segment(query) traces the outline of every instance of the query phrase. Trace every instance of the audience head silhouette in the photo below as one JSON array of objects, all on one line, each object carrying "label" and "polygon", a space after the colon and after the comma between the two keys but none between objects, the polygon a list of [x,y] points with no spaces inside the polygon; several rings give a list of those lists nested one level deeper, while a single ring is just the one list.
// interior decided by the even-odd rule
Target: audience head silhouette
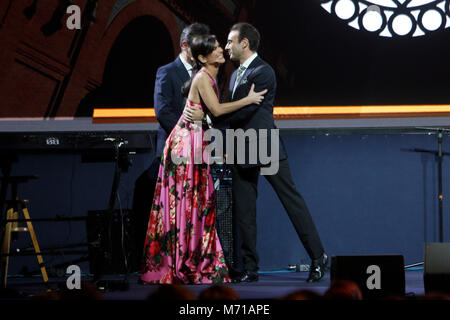
[{"label": "audience head silhouette", "polygon": [[362,292],[358,285],[354,281],[346,280],[334,280],[331,284],[327,291],[325,292],[324,299],[343,300],[363,300]]},{"label": "audience head silhouette", "polygon": [[288,294],[281,299],[283,300],[316,300],[321,298],[321,295],[311,290],[301,289],[302,290],[297,290]]},{"label": "audience head silhouette", "polygon": [[184,286],[172,284],[168,284],[164,285],[161,285],[156,291],[152,293],[148,296],[147,300],[196,300],[196,297],[193,292],[192,292]]},{"label": "audience head silhouette", "polygon": [[201,300],[238,300],[240,299],[238,293],[232,288],[225,285],[214,285],[204,290],[200,293],[199,298]]},{"label": "audience head silhouette", "polygon": [[99,300],[104,300],[103,294],[99,291],[95,285],[89,282],[81,282],[81,289],[72,289],[64,288],[58,291],[49,291],[40,293],[32,297],[32,300],[39,301],[66,300],[82,300],[86,301]]}]

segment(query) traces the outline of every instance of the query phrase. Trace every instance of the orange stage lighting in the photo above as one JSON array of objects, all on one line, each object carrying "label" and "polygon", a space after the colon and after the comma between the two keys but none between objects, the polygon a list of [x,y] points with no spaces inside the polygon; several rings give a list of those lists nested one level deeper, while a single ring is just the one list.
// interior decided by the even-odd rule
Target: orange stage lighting
[{"label": "orange stage lighting", "polygon": [[[450,105],[388,105],[384,106],[292,106],[274,107],[274,116],[275,120],[292,120],[315,119],[343,119],[366,118],[387,118],[410,117],[425,117],[450,116]],[[123,123],[146,122],[157,122],[155,112],[153,108],[95,108],[93,115],[93,123]]]}]

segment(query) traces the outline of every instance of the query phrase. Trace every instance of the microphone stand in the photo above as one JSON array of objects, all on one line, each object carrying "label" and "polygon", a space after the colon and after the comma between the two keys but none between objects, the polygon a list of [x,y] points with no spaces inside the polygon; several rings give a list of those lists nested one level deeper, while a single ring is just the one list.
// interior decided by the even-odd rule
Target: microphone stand
[{"label": "microphone stand", "polygon": [[[106,222],[107,238],[107,251],[105,255],[106,260],[109,265],[112,265],[112,224],[116,199],[118,196],[118,190],[120,179],[122,169],[120,165],[120,147],[125,144],[122,138],[105,138],[104,141],[111,141],[114,146],[114,154],[115,166],[114,177],[107,212]],[[102,290],[111,290],[118,289],[123,291],[129,289],[128,274],[128,270],[126,254],[127,253],[123,252],[124,257],[125,271],[124,280],[116,284],[117,281],[100,281],[102,271],[96,275],[94,280],[97,284],[98,288]],[[120,212],[121,216],[122,232],[124,229],[122,212]],[[122,236],[122,250],[124,247]]]},{"label": "microphone stand", "polygon": [[438,166],[438,200],[439,234],[439,242],[444,242],[443,225],[443,192],[442,181],[443,183],[442,174],[442,165],[444,156],[450,155],[448,152],[443,152],[442,146],[443,140],[444,132],[450,132],[450,129],[442,128],[435,128],[419,127],[415,129],[430,131],[434,131],[436,134],[438,146],[438,150],[434,151],[421,149],[414,149],[415,152],[421,152],[435,154],[437,158]]},{"label": "microphone stand", "polygon": [[[443,204],[442,169],[443,157],[449,155],[450,153],[446,152],[443,152],[442,146],[443,140],[444,132],[450,132],[450,129],[445,128],[425,127],[417,127],[414,129],[426,131],[431,131],[436,133],[438,147],[437,151],[422,149],[418,148],[410,149],[410,151],[424,153],[428,153],[436,155],[436,157],[438,164],[438,210],[439,232],[439,242],[444,242],[443,225]],[[418,266],[424,264],[424,262],[417,263],[404,267],[406,268]]]}]

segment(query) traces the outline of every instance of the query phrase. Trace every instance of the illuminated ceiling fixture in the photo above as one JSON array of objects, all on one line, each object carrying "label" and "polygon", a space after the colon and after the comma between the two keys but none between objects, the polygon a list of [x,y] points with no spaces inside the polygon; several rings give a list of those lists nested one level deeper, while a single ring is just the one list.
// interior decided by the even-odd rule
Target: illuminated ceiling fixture
[{"label": "illuminated ceiling fixture", "polygon": [[422,36],[428,33],[444,29],[450,27],[450,0],[320,0],[322,7],[330,13],[335,15],[349,24],[351,27],[373,33],[383,37],[413,37]]}]

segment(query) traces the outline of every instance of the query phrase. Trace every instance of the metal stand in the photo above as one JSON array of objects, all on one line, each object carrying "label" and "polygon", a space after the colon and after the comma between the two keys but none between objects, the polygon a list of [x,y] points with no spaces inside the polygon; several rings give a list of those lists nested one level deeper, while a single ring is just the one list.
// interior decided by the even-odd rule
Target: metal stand
[{"label": "metal stand", "polygon": [[[7,276],[8,272],[9,258],[11,251],[11,240],[14,240],[13,234],[17,234],[19,232],[28,232],[31,238],[33,244],[34,252],[37,258],[42,275],[43,280],[45,285],[48,286],[48,277],[34,228],[28,208],[29,200],[19,199],[18,184],[27,182],[30,180],[39,178],[36,176],[15,176],[13,177],[2,178],[4,182],[11,184],[11,200],[7,201],[8,206],[4,223],[1,250],[0,265],[1,275],[0,284],[1,288],[6,288],[7,284]],[[26,227],[19,227],[18,217],[22,214],[26,223]]]},{"label": "metal stand", "polygon": [[[443,128],[423,127],[418,127],[414,129],[432,132],[436,133],[438,147],[437,151],[415,148],[410,150],[410,151],[422,153],[428,153],[436,155],[438,166],[438,210],[439,232],[439,242],[444,242],[443,221],[443,189],[442,184],[443,180],[442,175],[442,165],[444,156],[450,155],[448,152],[443,152],[442,146],[443,140],[444,132],[450,132],[450,129]],[[404,267],[406,268],[418,266],[424,264],[424,262],[420,262]]]},{"label": "metal stand", "polygon": [[444,156],[450,155],[450,153],[443,152],[442,148],[443,138],[444,132],[450,132],[450,129],[442,128],[432,128],[420,127],[415,129],[421,130],[432,131],[436,133],[437,140],[438,146],[438,150],[436,151],[421,149],[412,149],[413,152],[430,153],[436,155],[438,166],[438,208],[439,230],[439,242],[444,242],[443,221],[443,193],[442,180],[443,182],[442,173],[442,165]]},{"label": "metal stand", "polygon": [[[120,148],[125,142],[120,138],[105,138],[104,141],[111,141],[114,145],[115,155],[114,153],[115,166],[114,177],[107,212],[107,225],[106,227],[108,240],[107,243],[107,249],[105,255],[106,260],[110,265],[112,262],[112,223],[114,212],[115,204],[118,197],[118,190],[122,168],[130,165],[130,159],[126,158],[124,163],[120,156]],[[125,252],[123,252],[125,268],[124,280],[118,283],[117,281],[111,281],[101,280],[102,275],[101,272],[94,274],[94,281],[99,289],[103,291],[117,289],[122,290],[126,290],[129,288],[128,275],[128,263]],[[123,232],[124,229],[124,224],[122,211],[120,207],[121,218],[120,220]],[[123,236],[122,238],[122,250],[124,250]]]}]

